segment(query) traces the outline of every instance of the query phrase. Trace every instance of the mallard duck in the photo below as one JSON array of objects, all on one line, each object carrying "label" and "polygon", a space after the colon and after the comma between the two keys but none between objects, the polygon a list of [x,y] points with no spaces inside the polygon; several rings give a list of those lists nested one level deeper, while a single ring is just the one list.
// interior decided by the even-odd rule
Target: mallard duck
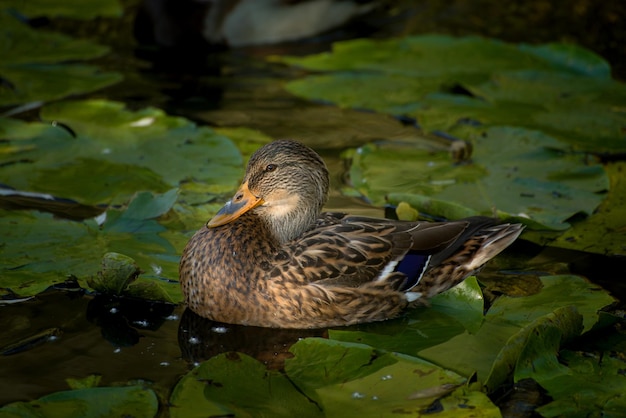
[{"label": "mallard duck", "polygon": [[239,47],[289,42],[314,36],[339,27],[358,17],[373,11],[378,5],[377,1],[351,0],[179,0],[143,0],[135,25],[136,36],[145,41],[151,39],[160,45],[168,47],[193,45],[201,39],[211,45],[223,44],[232,47]]},{"label": "mallard duck", "polygon": [[402,311],[452,287],[479,270],[484,264],[512,243],[524,228],[519,224],[499,224],[491,218],[475,217],[449,222],[412,222],[354,216],[341,213],[321,213],[329,190],[329,173],[321,157],[309,147],[291,140],[277,140],[262,147],[251,156],[242,184],[234,195],[213,218],[192,237],[183,252],[180,264],[180,281],[187,306],[201,316],[220,322],[267,327],[294,328],[319,328],[385,320],[399,315]]}]

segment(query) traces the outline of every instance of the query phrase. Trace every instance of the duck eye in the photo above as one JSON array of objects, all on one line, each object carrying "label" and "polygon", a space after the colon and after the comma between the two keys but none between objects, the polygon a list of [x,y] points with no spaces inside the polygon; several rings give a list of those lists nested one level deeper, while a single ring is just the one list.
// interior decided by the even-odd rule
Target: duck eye
[{"label": "duck eye", "polygon": [[267,172],[271,172],[273,171],[278,167],[274,164],[269,164],[265,167],[265,171]]}]

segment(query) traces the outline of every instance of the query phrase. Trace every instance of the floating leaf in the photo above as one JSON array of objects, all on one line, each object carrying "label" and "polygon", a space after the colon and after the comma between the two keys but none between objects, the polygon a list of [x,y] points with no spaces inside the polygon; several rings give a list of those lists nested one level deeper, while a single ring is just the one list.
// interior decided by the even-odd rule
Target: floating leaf
[{"label": "floating leaf", "polygon": [[96,276],[87,280],[88,285],[93,289],[102,293],[107,293],[115,295],[121,295],[131,282],[135,280],[140,273],[140,269],[132,258],[118,253],[109,252],[104,255],[102,261],[102,269],[98,272]]},{"label": "floating leaf", "polygon": [[547,350],[554,358],[547,357],[550,361],[544,362],[539,361],[541,367],[557,371],[559,367],[556,356],[562,344],[579,335],[582,329],[582,317],[576,310],[574,306],[567,306],[557,309],[551,313],[537,319],[509,338],[498,354],[484,383],[488,390],[494,391],[509,378],[513,369],[515,381],[521,380],[523,376],[532,377],[534,368],[538,359],[544,360],[547,358],[542,356]]},{"label": "floating leaf", "polygon": [[[9,288],[21,295],[34,295],[63,280],[69,275],[74,275],[84,284],[86,279],[95,276],[100,267],[100,260],[105,253],[113,251],[127,255],[137,260],[138,265],[147,272],[141,280],[149,280],[167,292],[166,301],[180,301],[182,297],[178,283],[172,280],[178,278],[178,261],[181,248],[176,248],[167,240],[159,235],[166,230],[154,218],[170,208],[176,196],[176,189],[161,196],[153,196],[149,193],[140,193],[124,212],[113,209],[106,212],[106,220],[101,227],[93,220],[79,222],[52,218],[49,214],[23,211],[17,212],[3,211],[0,220],[0,245],[3,250],[3,257],[0,261],[1,280],[0,287]],[[143,293],[146,288],[137,288],[138,292]]]},{"label": "floating leaf", "polygon": [[615,162],[605,165],[610,181],[610,187],[607,197],[593,214],[585,220],[574,223],[572,228],[565,232],[549,245],[564,248],[607,255],[626,255],[626,162]]},{"label": "floating leaf", "polygon": [[170,416],[183,418],[230,415],[286,417],[290,416],[317,417],[324,416],[318,405],[314,404],[303,394],[297,390],[285,376],[275,371],[268,371],[263,364],[246,355],[232,352],[216,356],[203,363],[184,376],[173,390],[170,399]]},{"label": "floating leaf", "polygon": [[[598,310],[613,302],[611,296],[577,276],[547,276],[541,278],[544,288],[539,294],[522,297],[502,296],[495,300],[486,315],[482,315],[483,303],[476,281],[472,279],[432,299],[430,308],[420,308],[408,313],[407,320],[382,324],[367,324],[359,326],[359,331],[335,329],[329,331],[329,336],[334,339],[367,344],[375,348],[418,356],[467,377],[478,371],[478,380],[493,391],[510,378],[524,350],[546,343],[541,330],[546,329],[559,333],[559,343],[579,334],[583,330],[588,331],[598,320]],[[531,358],[529,353],[525,358]]]},{"label": "floating leaf", "polygon": [[457,38],[441,35],[424,35],[388,40],[352,40],[333,44],[333,52],[301,57],[275,58],[287,63],[313,70],[332,72],[328,74],[315,74],[286,84],[290,92],[306,98],[333,102],[343,107],[364,108],[392,114],[414,117],[426,131],[449,130],[468,121],[478,124],[496,126],[509,125],[544,131],[585,151],[618,153],[626,150],[626,137],[623,130],[626,120],[623,104],[626,100],[626,86],[610,79],[610,68],[604,60],[590,51],[573,45],[552,44],[535,46],[507,44],[496,40],[473,37]]},{"label": "floating leaf", "polygon": [[44,0],[29,0],[27,3],[20,0],[3,0],[3,6],[16,10],[20,13],[30,18],[34,18],[44,16],[53,18],[60,17],[89,20],[99,16],[108,17],[119,17],[122,13],[122,8],[119,0],[98,0],[87,3],[77,0],[69,0],[57,3]]},{"label": "floating leaf", "polygon": [[585,417],[598,414],[608,417],[618,417],[623,416],[626,409],[626,377],[623,372],[626,368],[626,362],[623,357],[607,353],[601,356],[596,353],[584,353],[564,350],[559,353],[558,361],[552,352],[544,353],[544,364],[560,362],[559,367],[553,368],[543,367],[538,369],[533,373],[533,377],[548,393],[554,400],[548,404],[540,407],[536,410],[544,417],[566,416],[571,417]]},{"label": "floating leaf", "polygon": [[138,418],[150,418],[156,416],[158,409],[158,402],[156,394],[152,390],[139,386],[128,386],[126,387],[103,387],[71,390],[53,393],[30,402],[16,402],[3,406],[0,410],[1,417],[38,417],[42,416],[49,417],[86,418],[108,416],[132,416]]},{"label": "floating leaf", "polygon": [[101,375],[91,375],[81,379],[67,378],[66,380],[71,389],[82,389],[98,387],[102,377]]},{"label": "floating leaf", "polygon": [[380,353],[368,346],[308,337],[296,343],[290,350],[296,355],[285,363],[285,375],[267,369],[259,362],[239,353],[228,353],[216,356],[205,362],[184,377],[175,388],[170,399],[172,416],[188,417],[226,414],[280,416],[342,416],[349,410],[352,415],[370,417],[403,413],[421,416],[433,402],[440,399],[444,416],[498,416],[498,410],[483,393],[455,389],[466,380],[462,377],[416,358],[390,353]]},{"label": "floating leaf", "polygon": [[458,285],[431,299],[429,307],[419,308],[407,311],[406,321],[400,321],[392,326],[390,322],[359,325],[359,331],[353,331],[341,329],[329,329],[329,335],[332,339],[365,344],[389,351],[412,355],[416,355],[420,350],[443,343],[461,334],[467,330],[474,332],[481,328],[483,321],[483,300],[481,291],[477,281],[474,277],[470,277]]},{"label": "floating leaf", "polygon": [[475,277],[470,277],[460,284],[430,300],[430,308],[438,312],[449,315],[461,323],[470,332],[476,332],[482,325],[484,318],[484,301],[481,289]]},{"label": "floating leaf", "polygon": [[[586,161],[583,155],[567,153],[562,142],[539,132],[516,128],[487,128],[473,139],[474,153],[471,164],[453,165],[446,153],[423,149],[423,144],[410,145],[391,142],[377,145],[371,144],[362,147],[354,154],[350,171],[352,184],[375,204],[382,205],[387,195],[416,204],[418,211],[440,216],[451,215],[469,216],[477,214],[492,215],[495,209],[509,216],[527,217],[536,222],[530,226],[557,229],[568,228],[567,219],[580,212],[591,214],[603,198],[602,192],[608,188],[608,179],[600,164]],[[446,205],[440,202],[453,202]]]},{"label": "floating leaf", "polygon": [[565,306],[573,305],[583,318],[583,332],[590,331],[599,318],[599,310],[615,301],[613,297],[596,285],[589,282],[582,277],[573,275],[557,275],[540,277],[544,288],[539,293],[524,297],[500,297],[493,303],[488,312],[486,318],[519,325],[527,325],[538,318]]},{"label": "floating leaf", "polygon": [[307,387],[313,389],[342,383],[372,374],[383,368],[396,363],[396,360],[382,356],[371,347],[359,344],[311,338],[307,338],[293,345],[290,350],[295,355],[294,359],[287,359],[285,363],[285,369],[289,376],[302,387]]},{"label": "floating leaf", "polygon": [[396,214],[399,220],[408,221],[415,221],[418,219],[419,215],[418,211],[411,207],[407,202],[401,201],[396,208]]},{"label": "floating leaf", "polygon": [[[479,330],[472,334],[465,332],[441,344],[436,345],[419,352],[419,356],[439,364],[443,364],[463,375],[469,375],[477,370],[479,380],[490,384],[489,389],[495,389],[513,370],[511,363],[516,361],[517,353],[521,353],[530,335],[546,323],[556,326],[563,335],[571,339],[577,319],[581,314],[584,332],[590,330],[598,320],[598,311],[615,300],[607,293],[603,292],[580,277],[564,275],[540,277],[544,287],[540,293],[524,297],[514,297],[502,296],[495,301],[485,316],[483,324]],[[512,338],[516,333],[518,337]]]},{"label": "floating leaf", "polygon": [[136,191],[145,190],[161,193],[188,181],[204,182],[213,193],[222,193],[234,189],[241,173],[242,158],[239,152],[231,141],[205,127],[199,127],[184,118],[168,116],[158,109],[145,109],[133,112],[124,109],[123,103],[93,100],[85,101],[56,103],[42,109],[42,117],[66,125],[76,134],[76,138],[57,124],[57,132],[41,127],[41,123],[19,124],[12,120],[0,119],[0,130],[4,131],[8,143],[0,147],[0,156],[4,147],[21,147],[19,152],[5,153],[8,157],[0,169],[0,181],[16,189],[42,192],[91,204],[107,203],[112,204],[126,203]]},{"label": "floating leaf", "polygon": [[492,71],[515,70],[522,68],[548,69],[556,67],[573,74],[592,74],[604,78],[610,78],[610,72],[606,62],[596,55],[574,45],[562,45],[554,44],[550,48],[508,44],[498,40],[472,36],[460,38],[444,35],[424,35],[394,39],[380,40],[360,39],[338,42],[333,45],[332,53],[324,53],[302,57],[280,57],[280,61],[317,71],[349,71],[353,70],[428,77],[444,75],[452,79],[456,77],[483,78]]},{"label": "floating leaf", "polygon": [[[456,387],[464,383],[465,378],[413,357],[389,353],[380,353],[370,347],[358,344],[342,343],[316,338],[308,338],[295,344],[291,349],[295,357],[286,361],[285,371],[298,387],[320,404],[326,416],[339,416],[350,410],[352,414],[366,417],[397,413],[403,413],[421,416],[435,400],[443,398]],[[477,409],[487,416],[494,413],[495,409],[483,393],[471,393],[474,395],[458,403],[450,402],[442,412],[462,417],[465,408],[475,411]]]},{"label": "floating leaf", "polygon": [[0,62],[0,71],[4,85],[0,92],[0,106],[14,105],[28,102],[56,100],[74,94],[90,92],[119,82],[123,77],[118,73],[101,71],[96,67],[78,64],[69,64],[65,61],[85,60],[101,56],[108,52],[108,48],[85,40],[76,40],[63,35],[34,30],[5,11],[0,9],[0,54],[3,58]]}]

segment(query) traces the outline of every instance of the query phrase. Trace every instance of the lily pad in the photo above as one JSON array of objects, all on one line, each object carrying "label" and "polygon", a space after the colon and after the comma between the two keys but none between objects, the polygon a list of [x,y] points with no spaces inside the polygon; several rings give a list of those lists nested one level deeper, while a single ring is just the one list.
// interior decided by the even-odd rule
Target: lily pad
[{"label": "lily pad", "polygon": [[566,231],[549,245],[563,248],[608,255],[626,255],[626,162],[612,162],[605,165],[610,181],[610,187],[606,198],[594,213],[588,218],[573,224],[572,228]]},{"label": "lily pad", "polygon": [[623,131],[626,119],[622,104],[626,101],[626,86],[611,79],[609,66],[603,59],[589,51],[573,45],[553,44],[536,46],[507,44],[496,40],[473,37],[457,38],[441,35],[424,35],[388,40],[355,40],[335,43],[332,52],[302,57],[283,57],[274,59],[311,70],[330,72],[326,74],[314,74],[287,84],[286,88],[294,94],[310,99],[331,102],[343,107],[364,108],[392,114],[414,117],[425,131],[449,130],[468,121],[478,124],[494,126],[509,125],[545,131],[583,150],[597,152],[623,152],[626,148],[626,137]]},{"label": "lily pad", "polygon": [[[490,390],[494,390],[510,379],[523,352],[534,344],[543,344],[550,335],[541,333],[542,329],[554,329],[565,341],[591,328],[598,320],[598,310],[615,301],[611,296],[577,276],[546,276],[541,278],[543,289],[539,294],[522,297],[500,296],[483,317],[482,310],[482,300],[472,282],[464,289],[451,293],[455,288],[433,298],[431,307],[415,309],[407,314],[407,320],[401,321],[393,327],[374,324],[360,326],[361,331],[339,330],[330,330],[329,335],[333,339],[367,344],[378,349],[398,352],[419,357],[468,377],[477,372],[478,380]],[[524,358],[531,358],[528,351]]]},{"label": "lily pad", "polygon": [[[547,321],[569,339],[581,331],[588,331],[598,320],[598,311],[614,301],[611,296],[577,276],[546,276],[541,278],[544,288],[539,294],[523,297],[514,297],[502,296],[495,301],[485,316],[483,326],[476,332],[471,334],[467,331],[443,343],[420,351],[419,356],[439,364],[443,364],[463,375],[470,375],[477,370],[479,381],[489,384],[489,389],[493,390],[504,381],[505,377],[511,375],[518,357],[531,338],[545,338],[535,331]],[[576,324],[581,315],[583,327],[576,331]],[[511,354],[512,349],[518,354]]]},{"label": "lily pad", "polygon": [[0,146],[0,155],[4,155],[4,163],[0,169],[0,181],[16,189],[47,193],[89,204],[124,204],[137,190],[147,190],[162,193],[183,182],[198,181],[208,184],[214,193],[233,191],[241,173],[242,160],[240,153],[228,138],[214,133],[210,128],[199,127],[184,118],[168,116],[158,109],[145,109],[133,112],[124,109],[123,103],[93,100],[57,103],[44,107],[41,112],[42,118],[55,121],[56,129],[44,128],[41,123],[18,123],[14,120],[0,119],[0,130],[7,141]]},{"label": "lily pad", "polygon": [[98,387],[102,378],[102,375],[90,375],[82,379],[72,378],[67,378],[66,381],[71,389],[84,389]]},{"label": "lily pad", "polygon": [[139,386],[128,386],[126,387],[102,387],[70,390],[54,393],[29,402],[17,402],[6,405],[0,408],[0,415],[7,418],[12,417],[49,417],[86,418],[108,416],[130,416],[140,418],[150,418],[156,416],[158,409],[158,400],[156,395],[152,390]]},{"label": "lily pad", "polygon": [[100,226],[94,219],[80,222],[52,218],[52,215],[31,211],[12,212],[3,210],[0,220],[0,245],[3,250],[3,257],[0,262],[0,287],[8,288],[20,295],[35,295],[52,285],[63,281],[70,275],[76,276],[81,284],[86,285],[86,279],[96,275],[100,268],[100,260],[105,253],[113,251],[127,255],[137,260],[138,265],[148,272],[139,280],[148,280],[163,290],[167,296],[166,301],[179,302],[182,298],[178,282],[174,281],[178,276],[178,261],[181,248],[176,248],[167,240],[159,235],[166,229],[154,219],[170,209],[176,197],[176,189],[161,196],[153,196],[149,193],[142,193],[123,211],[112,209],[106,212],[106,220]]},{"label": "lily pad", "polygon": [[232,352],[216,356],[203,363],[184,376],[173,390],[170,399],[170,416],[177,418],[237,415],[246,416],[271,416],[280,417],[284,416],[323,417],[322,411],[303,394],[298,391],[284,375],[274,371],[268,371],[263,364],[244,354]]},{"label": "lily pad", "polygon": [[547,367],[554,371],[558,370],[559,366],[557,361],[541,362],[547,358],[541,355],[546,351],[550,352],[555,359],[562,345],[579,335],[582,329],[582,317],[573,306],[565,306],[537,319],[509,338],[498,354],[484,383],[488,390],[496,390],[498,386],[509,380],[511,370],[515,370],[514,377],[517,381],[524,373],[519,370],[526,369],[529,378],[534,375],[533,368],[537,362],[543,367]]},{"label": "lily pad", "polygon": [[[515,216],[532,220],[529,226],[544,229],[565,229],[569,226],[568,219],[579,213],[591,214],[600,203],[610,184],[601,164],[588,160],[582,155],[568,152],[563,143],[540,132],[511,127],[493,127],[472,138],[474,153],[471,163],[453,164],[447,153],[425,149],[421,143],[393,142],[364,145],[354,154],[350,170],[350,178],[353,186],[373,203],[383,205],[389,195],[392,204],[399,200],[417,204],[418,211],[440,216],[452,215],[468,216],[478,214],[491,215],[497,210],[504,216]],[[440,202],[454,202],[447,205]]]},{"label": "lily pad", "polygon": [[444,416],[499,416],[499,411],[483,393],[457,388],[465,382],[465,378],[418,359],[403,355],[380,352],[368,346],[316,338],[307,338],[296,343],[291,349],[295,357],[286,361],[284,374],[268,370],[259,362],[239,353],[228,353],[216,356],[205,362],[184,377],[175,388],[170,399],[172,415],[189,417],[224,414],[282,416],[342,416],[349,410],[351,414],[368,417],[384,414],[410,414],[414,416],[428,415],[428,406],[439,399]]},{"label": "lily pad", "polygon": [[390,351],[413,355],[426,348],[443,343],[466,331],[473,333],[480,329],[484,320],[484,303],[481,290],[475,277],[470,277],[458,285],[439,295],[430,300],[430,306],[407,311],[406,319],[392,326],[387,322],[360,325],[358,331],[339,329],[328,330],[330,338],[348,342],[362,343]]},{"label": "lily pad", "polygon": [[548,393],[554,400],[548,404],[540,407],[536,410],[544,417],[566,416],[571,417],[586,417],[601,412],[602,416],[611,417],[623,416],[626,409],[626,378],[623,373],[626,368],[626,362],[622,356],[607,353],[601,356],[596,353],[586,353],[563,350],[557,359],[552,352],[543,353],[545,357],[543,362],[545,366],[559,361],[559,368],[539,367],[534,370],[533,377]]},{"label": "lily pad", "polygon": [[574,74],[584,74],[604,78],[610,78],[610,68],[603,59],[587,50],[573,45],[554,44],[547,46],[514,45],[493,39],[472,36],[460,38],[444,35],[433,35],[411,36],[399,39],[374,40],[358,39],[334,43],[332,52],[302,57],[285,57],[275,58],[293,65],[317,71],[347,71],[354,70],[395,74],[429,76],[436,76],[441,74],[480,78],[493,71],[527,68],[545,69],[556,68]]},{"label": "lily pad", "polygon": [[46,0],[30,0],[26,2],[19,0],[4,0],[2,6],[16,10],[21,14],[31,18],[44,16],[53,18],[60,17],[89,20],[99,16],[108,17],[119,17],[122,13],[122,8],[119,0],[95,0],[88,3],[78,0],[69,0],[62,2],[50,2]]},{"label": "lily pad", "polygon": [[37,101],[48,101],[62,98],[74,94],[90,92],[119,82],[123,77],[118,73],[101,71],[97,67],[67,62],[71,61],[92,59],[106,54],[109,49],[89,41],[73,39],[64,35],[35,30],[17,19],[5,10],[0,10],[0,53],[3,58],[0,62],[0,71],[3,81],[3,87],[0,91],[0,106],[14,105]]},{"label": "lily pad", "polygon": [[88,279],[88,283],[90,287],[97,291],[117,295],[121,295],[131,282],[135,280],[140,273],[140,269],[132,258],[118,253],[106,253],[103,257],[102,264],[102,268],[94,278]]}]

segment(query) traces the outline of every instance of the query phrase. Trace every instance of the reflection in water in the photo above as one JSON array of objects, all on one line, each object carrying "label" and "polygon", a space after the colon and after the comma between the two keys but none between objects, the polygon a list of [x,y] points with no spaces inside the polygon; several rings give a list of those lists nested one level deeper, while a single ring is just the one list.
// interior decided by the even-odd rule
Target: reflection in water
[{"label": "reflection in water", "polygon": [[285,359],[292,357],[289,348],[300,339],[308,337],[322,337],[327,338],[327,329],[286,329],[266,328],[227,324],[214,321],[201,317],[187,308],[183,313],[180,323],[178,333],[178,340],[183,358],[191,362],[201,362],[221,353],[230,352],[238,352],[246,354],[262,362],[270,369],[282,369]]},{"label": "reflection in water", "polygon": [[168,303],[114,296],[98,295],[88,303],[86,315],[88,320],[101,328],[102,336],[115,347],[129,347],[138,343],[140,336],[139,330],[149,330],[154,331],[160,328],[166,320],[168,316],[172,314],[176,305]]}]

